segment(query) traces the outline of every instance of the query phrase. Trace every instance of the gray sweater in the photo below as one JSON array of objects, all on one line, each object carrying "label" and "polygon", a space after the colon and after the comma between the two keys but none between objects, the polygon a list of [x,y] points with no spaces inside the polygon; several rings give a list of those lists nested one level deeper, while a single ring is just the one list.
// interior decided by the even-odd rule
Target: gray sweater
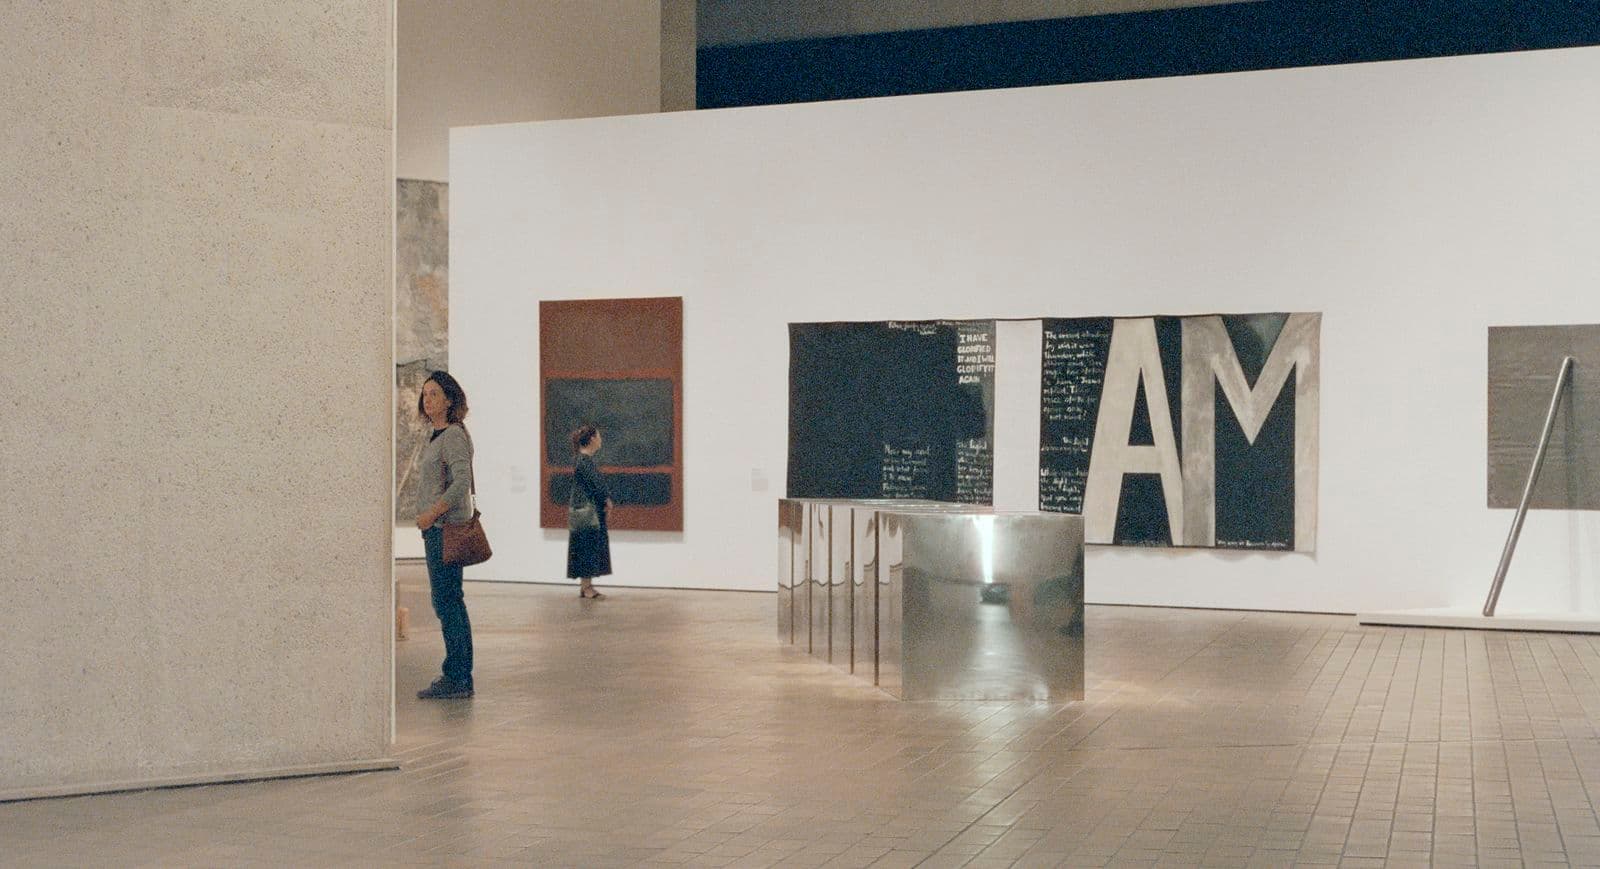
[{"label": "gray sweater", "polygon": [[470,493],[471,483],[471,467],[473,451],[470,439],[461,425],[453,423],[425,446],[419,458],[417,516],[427,512],[436,502],[443,500],[450,504],[450,508],[433,527],[440,527],[444,524],[460,524],[470,520],[474,509]]}]

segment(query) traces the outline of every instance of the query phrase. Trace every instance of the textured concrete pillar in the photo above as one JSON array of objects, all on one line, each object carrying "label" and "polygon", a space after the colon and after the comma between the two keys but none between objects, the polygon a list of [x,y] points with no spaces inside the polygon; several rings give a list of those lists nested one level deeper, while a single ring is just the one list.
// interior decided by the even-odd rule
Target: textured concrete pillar
[{"label": "textured concrete pillar", "polygon": [[71,0],[63,3],[0,2],[0,325],[0,465],[8,479],[0,513],[0,798],[372,765],[386,753],[391,731],[390,435],[391,425],[392,3],[388,0],[313,2]]},{"label": "textured concrete pillar", "polygon": [[660,0],[661,32],[661,111],[675,111],[692,110],[696,107],[697,17],[695,0]]}]

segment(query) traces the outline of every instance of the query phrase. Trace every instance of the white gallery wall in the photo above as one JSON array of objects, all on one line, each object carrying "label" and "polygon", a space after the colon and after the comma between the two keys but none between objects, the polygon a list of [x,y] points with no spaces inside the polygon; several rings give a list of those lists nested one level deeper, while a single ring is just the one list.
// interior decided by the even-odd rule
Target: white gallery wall
[{"label": "white gallery wall", "polygon": [[[617,584],[770,589],[776,556],[774,500],[784,492],[789,321],[1322,311],[1321,516],[1316,554],[1091,547],[1086,570],[1089,601],[1341,612],[1481,602],[1511,516],[1486,505],[1486,330],[1491,324],[1600,323],[1600,48],[452,130],[452,365],[472,396],[482,509],[498,555],[469,578],[542,581],[563,576],[564,534],[537,529],[537,305],[540,299],[669,295],[685,297],[685,531],[612,534]],[[1594,514],[1540,513],[1530,517],[1500,611],[1600,609],[1600,522]],[[1003,506],[1032,506],[1037,493],[1038,324],[1004,324],[998,338],[996,493]]]},{"label": "white gallery wall", "polygon": [[0,465],[9,480],[0,510],[0,798],[382,766],[390,744],[392,697],[391,461],[392,3],[385,1],[178,4],[101,2],[0,4],[0,204]]}]

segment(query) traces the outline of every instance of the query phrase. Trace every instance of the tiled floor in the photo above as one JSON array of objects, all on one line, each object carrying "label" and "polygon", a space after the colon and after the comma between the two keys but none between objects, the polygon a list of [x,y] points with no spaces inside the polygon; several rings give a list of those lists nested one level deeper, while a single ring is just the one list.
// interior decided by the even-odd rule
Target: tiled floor
[{"label": "tiled floor", "polygon": [[426,704],[409,698],[433,675],[441,650],[417,569],[403,570],[403,591],[415,619],[412,639],[399,645],[399,771],[0,805],[0,865],[87,865],[1014,866],[1130,864],[1600,865],[1600,637],[1358,628],[1350,617],[1090,607],[1087,700],[1071,704],[900,703],[774,640],[772,595],[618,590],[605,602],[581,603],[572,588],[472,584],[467,593],[476,629],[479,694],[475,700]]}]

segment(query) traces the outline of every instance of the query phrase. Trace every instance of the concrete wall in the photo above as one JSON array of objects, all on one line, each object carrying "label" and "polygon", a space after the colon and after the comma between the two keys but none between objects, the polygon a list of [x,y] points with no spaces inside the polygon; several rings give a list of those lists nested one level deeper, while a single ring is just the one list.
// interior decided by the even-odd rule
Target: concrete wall
[{"label": "concrete wall", "polygon": [[[685,529],[680,535],[613,534],[617,583],[768,589],[774,580],[774,506],[785,472],[788,321],[1323,311],[1320,524],[1315,555],[1091,547],[1086,568],[1090,601],[1332,611],[1481,602],[1511,517],[1484,507],[1487,326],[1600,321],[1600,173],[1593,155],[1600,150],[1600,48],[467,129],[453,132],[451,360],[473,398],[481,506],[497,556],[468,577],[546,581],[563,575],[564,535],[536,531],[537,302],[544,297],[685,296]],[[1600,609],[1600,516],[1544,512],[1530,517],[1500,611]],[[998,338],[996,493],[1016,507],[1037,502],[1038,326],[1003,329]]]},{"label": "concrete wall", "polygon": [[9,479],[0,506],[0,686],[0,798],[368,765],[388,751],[392,714],[390,510],[391,437],[392,12],[389,0],[174,3],[77,0],[71,3],[0,3],[0,240],[0,464]]},{"label": "concrete wall", "polygon": [[[670,37],[663,33],[662,0],[398,0],[397,178],[448,182],[448,130],[458,126],[656,112],[662,108],[663,41],[690,40],[672,53],[674,93],[682,91],[682,57],[692,64],[694,28],[681,25],[681,13],[669,19],[678,23]],[[680,93],[672,107],[693,108],[692,82],[686,100]]]},{"label": "concrete wall", "polygon": [[660,46],[661,81],[660,111],[695,110],[697,91],[697,16],[695,0],[660,0],[661,31]]}]

